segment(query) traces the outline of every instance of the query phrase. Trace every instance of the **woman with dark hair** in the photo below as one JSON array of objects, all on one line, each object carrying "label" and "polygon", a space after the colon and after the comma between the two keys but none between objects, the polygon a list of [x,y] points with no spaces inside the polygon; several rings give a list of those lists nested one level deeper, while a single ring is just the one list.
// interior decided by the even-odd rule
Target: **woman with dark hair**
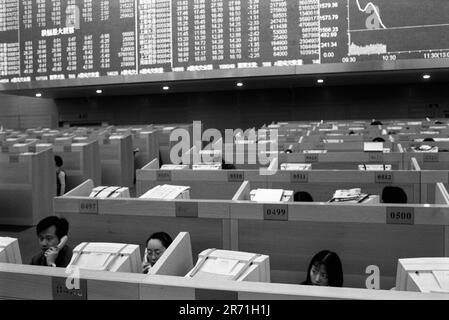
[{"label": "woman with dark hair", "polygon": [[168,234],[164,232],[155,232],[147,239],[143,264],[142,265],[143,273],[148,273],[149,269],[153,266],[162,255],[172,242],[172,238]]},{"label": "woman with dark hair", "polygon": [[374,142],[385,142],[385,140],[381,137],[376,137],[371,141]]},{"label": "woman with dark hair", "polygon": [[336,253],[328,250],[323,250],[316,254],[312,259],[309,265],[307,272],[307,279],[301,284],[304,285],[328,286],[335,287],[343,287],[343,276],[342,265],[340,259]]},{"label": "woman with dark hair", "polygon": [[381,199],[383,203],[407,203],[407,195],[403,189],[399,187],[395,186],[386,186],[382,191]]},{"label": "woman with dark hair", "polygon": [[313,202],[313,198],[310,194],[310,193],[302,191],[299,191],[294,193],[294,202]]}]

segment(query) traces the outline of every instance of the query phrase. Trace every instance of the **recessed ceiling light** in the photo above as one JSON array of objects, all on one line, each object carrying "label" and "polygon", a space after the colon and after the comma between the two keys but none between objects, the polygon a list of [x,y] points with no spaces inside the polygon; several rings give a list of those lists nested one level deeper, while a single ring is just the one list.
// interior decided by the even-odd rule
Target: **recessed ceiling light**
[{"label": "recessed ceiling light", "polygon": [[42,94],[40,93],[36,93],[35,96],[38,97],[42,97]]},{"label": "recessed ceiling light", "polygon": [[429,79],[432,77],[428,74],[424,74],[426,75],[423,75],[423,79]]},{"label": "recessed ceiling light", "polygon": [[237,82],[236,85],[238,87],[242,87],[243,85],[243,83],[241,82]]},{"label": "recessed ceiling light", "polygon": [[98,94],[101,94],[103,91],[100,89],[96,90],[97,95]]},{"label": "recessed ceiling light", "polygon": [[163,88],[162,89],[166,91],[170,89],[169,86],[163,86]]},{"label": "recessed ceiling light", "polygon": [[324,81],[323,79],[319,79],[318,78],[317,83],[321,84],[325,82]]}]

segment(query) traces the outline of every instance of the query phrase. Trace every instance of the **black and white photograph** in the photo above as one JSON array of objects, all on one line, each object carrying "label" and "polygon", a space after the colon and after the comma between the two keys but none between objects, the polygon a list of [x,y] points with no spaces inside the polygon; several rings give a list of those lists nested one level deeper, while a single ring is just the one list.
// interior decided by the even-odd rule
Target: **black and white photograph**
[{"label": "black and white photograph", "polygon": [[[0,0],[0,300],[145,300],[140,309],[166,309],[163,317],[177,319],[287,319],[279,313],[298,314],[310,308],[327,312],[338,306],[343,312],[351,307],[322,300],[380,301],[449,300],[449,0]],[[15,302],[11,307],[28,309]],[[40,308],[53,308],[57,301]],[[411,310],[412,302],[400,310]]]}]

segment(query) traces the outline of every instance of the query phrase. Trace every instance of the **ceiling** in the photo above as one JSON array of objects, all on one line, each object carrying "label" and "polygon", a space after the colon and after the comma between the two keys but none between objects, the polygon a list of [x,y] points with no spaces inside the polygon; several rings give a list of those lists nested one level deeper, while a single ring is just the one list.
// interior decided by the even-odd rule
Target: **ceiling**
[{"label": "ceiling", "polygon": [[[422,69],[394,71],[382,71],[318,74],[284,75],[256,77],[234,77],[194,80],[180,80],[140,83],[120,83],[104,85],[88,85],[84,86],[32,89],[10,90],[1,93],[34,97],[38,92],[42,94],[42,98],[62,99],[67,98],[99,96],[95,90],[102,89],[101,96],[165,94],[184,92],[203,92],[237,90],[250,90],[272,88],[288,88],[330,86],[344,86],[378,84],[413,84],[449,82],[449,68],[441,69]],[[425,80],[421,77],[427,73],[431,75],[431,79]],[[243,82],[243,87],[237,87],[236,82]],[[169,90],[163,91],[162,86],[169,86]],[[317,79],[323,79],[324,83],[318,84]]]}]

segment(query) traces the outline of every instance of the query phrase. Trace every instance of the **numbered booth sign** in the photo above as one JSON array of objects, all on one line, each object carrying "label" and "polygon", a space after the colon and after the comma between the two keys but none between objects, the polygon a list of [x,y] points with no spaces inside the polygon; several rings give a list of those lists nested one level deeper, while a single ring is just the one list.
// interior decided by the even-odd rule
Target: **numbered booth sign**
[{"label": "numbered booth sign", "polygon": [[264,216],[264,220],[273,220],[284,221],[288,221],[288,205],[282,204],[264,204],[263,207]]},{"label": "numbered booth sign", "polygon": [[414,208],[412,207],[387,207],[386,219],[386,223],[389,224],[400,224],[413,225],[414,223]]},{"label": "numbered booth sign", "polygon": [[80,213],[91,214],[98,214],[98,200],[81,200],[79,204],[79,211]]},{"label": "numbered booth sign", "polygon": [[171,175],[171,171],[169,170],[158,170],[156,173],[156,177],[157,181],[170,181],[172,180]]},{"label": "numbered booth sign", "polygon": [[393,183],[394,181],[394,176],[393,172],[387,171],[378,171],[380,172],[375,172],[375,183],[381,183],[379,184],[388,183]]},{"label": "numbered booth sign", "polygon": [[243,182],[244,180],[244,172],[242,171],[228,171],[228,182]]}]

